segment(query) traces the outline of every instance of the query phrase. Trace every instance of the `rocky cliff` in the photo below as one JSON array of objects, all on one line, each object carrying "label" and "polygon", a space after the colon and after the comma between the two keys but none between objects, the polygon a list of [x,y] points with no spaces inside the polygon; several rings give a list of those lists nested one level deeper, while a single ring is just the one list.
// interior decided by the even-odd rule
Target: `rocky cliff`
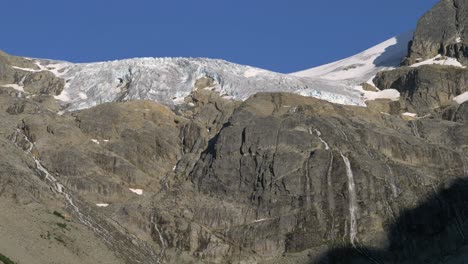
[{"label": "rocky cliff", "polygon": [[404,64],[409,65],[419,61],[425,60],[434,57],[439,54],[459,59],[462,64],[468,65],[468,19],[465,17],[468,12],[468,3],[464,0],[442,0],[418,22],[418,26],[414,34],[413,42],[411,42],[409,55]]},{"label": "rocky cliff", "polygon": [[[210,75],[195,79],[188,95],[176,104],[128,98],[127,93],[117,94],[120,99],[75,111],[61,99],[70,82],[56,65],[0,53],[0,210],[0,255],[19,263],[257,263],[465,263],[468,243],[468,184],[468,124],[466,116],[468,104],[461,100],[467,89],[465,68],[445,65],[414,65],[379,72],[368,86],[378,93],[391,89],[399,92],[399,98],[367,100],[367,107],[338,104],[296,94],[280,92],[255,92],[248,87],[242,87],[253,95],[244,100],[234,100],[213,88],[219,80]],[[422,19],[414,36],[408,59],[451,55],[464,64],[464,56],[431,47],[452,41],[449,34],[462,34],[465,1],[442,1]],[[122,81],[115,84],[129,93],[139,93]],[[440,38],[438,29],[448,32]]]}]

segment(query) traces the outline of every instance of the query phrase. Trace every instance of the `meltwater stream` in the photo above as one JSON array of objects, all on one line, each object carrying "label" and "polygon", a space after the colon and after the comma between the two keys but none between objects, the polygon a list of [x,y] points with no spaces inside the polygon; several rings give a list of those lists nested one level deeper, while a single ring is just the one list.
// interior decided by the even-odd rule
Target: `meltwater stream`
[{"label": "meltwater stream", "polygon": [[63,184],[62,184],[44,167],[40,161],[37,157],[31,153],[34,147],[34,143],[19,129],[16,129],[12,141],[16,146],[22,148],[18,144],[18,137],[21,135],[28,144],[28,148],[25,152],[32,157],[35,162],[37,169],[44,175],[46,182],[52,186],[52,188],[55,192],[63,195],[71,207],[81,223],[82,223],[89,227],[97,233],[102,235],[104,238],[108,238],[108,234],[103,233],[104,229],[100,229],[96,227],[92,224],[90,219],[83,214],[73,200],[72,196],[67,192]]},{"label": "meltwater stream", "polygon": [[[117,252],[127,258],[131,258],[133,263],[161,263],[161,259],[164,255],[164,250],[161,257],[157,255],[150,246],[143,242],[137,246],[133,247],[133,242],[138,240],[134,235],[125,230],[124,231],[125,234],[119,234],[118,232],[114,232],[109,227],[105,227],[105,223],[101,224],[98,219],[80,209],[78,205],[80,201],[73,198],[72,194],[67,191],[66,187],[62,184],[43,166],[41,162],[32,152],[35,146],[33,142],[28,137],[21,129],[16,129],[11,140],[17,147],[24,150],[26,154],[30,155],[33,159],[36,165],[36,168],[44,175],[46,183],[51,187],[53,191],[64,196],[73,213],[78,219],[79,222],[88,227],[98,236],[111,248],[113,248],[117,245],[121,245],[124,240],[129,240],[129,236],[134,240],[128,241],[131,247],[121,248],[121,252]],[[26,151],[22,146],[18,144],[20,137],[28,144]]]}]

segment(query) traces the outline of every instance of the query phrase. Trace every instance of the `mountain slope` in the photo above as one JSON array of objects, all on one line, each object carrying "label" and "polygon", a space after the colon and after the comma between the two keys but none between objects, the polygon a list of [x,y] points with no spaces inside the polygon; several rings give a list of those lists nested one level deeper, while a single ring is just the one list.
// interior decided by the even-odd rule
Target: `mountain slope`
[{"label": "mountain slope", "polygon": [[[408,39],[397,37],[350,58],[293,75],[280,74],[218,60],[181,58],[161,59],[150,58],[83,64],[15,57],[0,52],[0,224],[0,253],[20,263],[113,263],[274,264],[451,263],[463,263],[468,245],[468,101],[468,69],[455,59],[438,54],[411,67],[397,67]],[[364,100],[379,97],[385,100]]]},{"label": "mountain slope", "polygon": [[293,73],[290,75],[302,77],[319,78],[336,81],[343,81],[351,85],[358,85],[371,79],[378,72],[382,70],[398,67],[402,59],[407,55],[408,45],[412,38],[414,32],[409,32],[392,38],[373,47],[368,49],[361,53],[342,60],[302,71]]}]

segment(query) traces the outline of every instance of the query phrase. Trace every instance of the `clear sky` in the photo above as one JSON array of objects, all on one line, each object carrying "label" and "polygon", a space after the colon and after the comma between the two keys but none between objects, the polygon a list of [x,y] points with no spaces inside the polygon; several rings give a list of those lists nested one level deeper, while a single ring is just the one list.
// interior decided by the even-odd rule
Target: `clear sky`
[{"label": "clear sky", "polygon": [[0,22],[1,28],[0,49],[15,55],[65,60],[75,62],[85,62],[110,60],[134,57],[202,57],[217,58],[286,73],[308,68],[347,57],[381,42],[393,36],[414,29],[419,18],[438,1],[434,0],[145,0],[0,0]]}]

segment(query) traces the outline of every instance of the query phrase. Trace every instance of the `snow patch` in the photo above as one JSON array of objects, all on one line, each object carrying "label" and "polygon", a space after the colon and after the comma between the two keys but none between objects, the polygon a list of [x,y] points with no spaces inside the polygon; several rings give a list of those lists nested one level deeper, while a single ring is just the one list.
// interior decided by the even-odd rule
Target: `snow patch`
[{"label": "snow patch", "polygon": [[100,144],[99,140],[95,139],[91,139],[92,142],[99,145]]},{"label": "snow patch", "polygon": [[71,99],[67,91],[63,90],[65,91],[62,91],[60,95],[56,96],[53,97],[56,99],[64,102],[68,102],[72,100]]},{"label": "snow patch", "polygon": [[88,98],[86,94],[81,92],[78,94],[81,100],[82,98],[84,100]]},{"label": "snow patch", "polygon": [[65,62],[51,61],[47,61],[47,65],[43,65],[40,61],[36,60],[35,63],[40,69],[41,70],[34,70],[37,71],[48,71],[52,73],[57,77],[61,77],[65,76],[68,70],[70,69],[71,63]]},{"label": "snow patch", "polygon": [[416,118],[417,116],[417,114],[415,113],[406,112],[401,115],[411,117],[413,118]]},{"label": "snow patch", "polygon": [[24,71],[31,72],[40,72],[43,70],[38,70],[30,68],[25,68],[14,66],[12,66],[12,68]]},{"label": "snow patch", "polygon": [[468,101],[468,92],[466,92],[458,96],[457,96],[452,100],[456,101],[459,104],[461,104],[467,101]]},{"label": "snow patch", "polygon": [[141,189],[135,189],[129,188],[130,191],[138,195],[143,195],[143,190]]},{"label": "snow patch", "polygon": [[257,223],[267,221],[271,219],[272,218],[264,218],[262,219],[254,220],[254,223]]},{"label": "snow patch", "polygon": [[362,86],[355,86],[354,88],[362,94],[365,101],[370,101],[380,99],[388,99],[394,101],[398,101],[400,97],[400,93],[398,90],[394,89],[389,89],[381,90],[376,92],[372,91],[368,91],[364,90]]},{"label": "snow patch", "polygon": [[249,78],[255,77],[262,73],[263,72],[265,71],[259,69],[251,68],[244,72],[244,77]]},{"label": "snow patch", "polygon": [[440,54],[435,57],[427,60],[416,63],[411,65],[410,67],[417,67],[425,65],[440,65],[453,66],[463,68],[467,68],[461,64],[457,59],[449,57],[442,57]]},{"label": "snow patch", "polygon": [[25,92],[24,89],[24,87],[20,85],[16,84],[4,84],[0,85],[0,86],[10,88],[12,88],[16,90],[21,92]]},{"label": "snow patch", "polygon": [[390,39],[363,52],[348,58],[310,69],[290,74],[292,75],[301,77],[316,78],[339,81],[346,81],[352,85],[357,85],[368,80],[378,72],[382,70],[391,69],[399,66],[401,59],[407,55],[407,46],[413,35],[412,31]]},{"label": "snow patch", "polygon": [[109,204],[105,203],[99,203],[95,205],[98,207],[104,207],[104,208],[109,206]]}]

